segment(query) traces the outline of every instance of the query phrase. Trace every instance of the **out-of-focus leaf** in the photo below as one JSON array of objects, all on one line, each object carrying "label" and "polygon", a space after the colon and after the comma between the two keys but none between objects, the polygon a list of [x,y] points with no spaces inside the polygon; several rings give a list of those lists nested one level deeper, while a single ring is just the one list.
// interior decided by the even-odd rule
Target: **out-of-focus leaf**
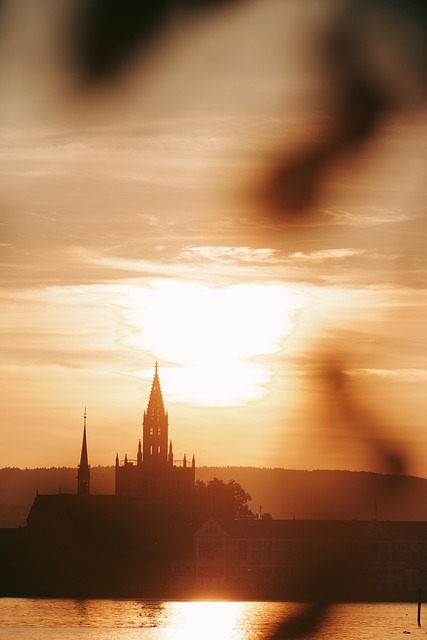
[{"label": "out-of-focus leaf", "polygon": [[119,0],[83,0],[79,5],[72,32],[72,49],[79,71],[84,78],[93,83],[107,80],[124,67],[140,47],[148,44],[167,22],[174,4],[171,0]]},{"label": "out-of-focus leaf", "polygon": [[175,14],[219,7],[237,1],[234,0],[86,0],[82,0],[77,6],[77,12],[72,28],[72,53],[81,76],[89,83],[97,83],[110,80],[125,67],[140,50],[152,44],[154,38],[161,34]]}]

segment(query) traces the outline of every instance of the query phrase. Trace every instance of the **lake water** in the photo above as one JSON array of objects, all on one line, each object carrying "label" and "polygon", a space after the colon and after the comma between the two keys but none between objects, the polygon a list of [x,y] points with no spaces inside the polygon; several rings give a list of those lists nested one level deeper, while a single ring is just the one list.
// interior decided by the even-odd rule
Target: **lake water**
[{"label": "lake water", "polygon": [[[85,601],[65,600],[9,599],[0,599],[0,640],[262,640],[267,640],[277,624],[282,618],[298,611],[300,606],[296,604],[263,602],[222,602],[216,601],[178,602],[130,600],[91,600]],[[409,632],[412,638],[426,638],[427,620],[427,605],[425,605],[426,627],[417,628],[417,604],[351,604],[335,606],[320,632],[314,636],[306,636],[324,640],[333,638],[340,640],[365,640],[402,638],[405,632]]]}]

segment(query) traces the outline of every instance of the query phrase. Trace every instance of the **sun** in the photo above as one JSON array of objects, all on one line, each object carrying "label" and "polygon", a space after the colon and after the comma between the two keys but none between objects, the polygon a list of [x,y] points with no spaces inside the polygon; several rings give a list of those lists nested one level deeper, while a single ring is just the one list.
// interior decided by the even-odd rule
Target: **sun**
[{"label": "sun", "polygon": [[[220,287],[172,279],[154,279],[139,286],[127,285],[120,296],[122,340],[125,344],[149,352],[166,367],[162,372],[162,382],[171,401],[210,406],[238,406],[263,397],[267,392],[272,373],[271,368],[262,358],[279,353],[296,326],[296,315],[303,305],[302,296],[288,287],[278,284],[234,284]],[[139,375],[152,376],[152,369]]]}]

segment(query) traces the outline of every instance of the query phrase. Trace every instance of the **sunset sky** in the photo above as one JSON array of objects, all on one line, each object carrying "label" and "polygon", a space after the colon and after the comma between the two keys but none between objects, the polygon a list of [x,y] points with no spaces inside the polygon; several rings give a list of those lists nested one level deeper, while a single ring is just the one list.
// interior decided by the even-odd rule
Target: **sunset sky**
[{"label": "sunset sky", "polygon": [[275,153],[312,139],[325,113],[321,71],[316,62],[315,42],[330,15],[330,2],[253,1],[226,11],[226,19],[195,20],[173,32],[149,63],[136,61],[118,87],[97,97],[77,94],[54,52],[59,19],[50,0],[25,21],[17,21],[13,10],[6,12],[0,60],[0,180],[2,280],[1,294],[1,398],[0,467],[76,466],[79,459],[85,405],[87,409],[89,459],[91,466],[113,464],[115,455],[134,457],[157,360],[176,458],[195,453],[197,465],[243,465],[310,469],[317,468],[377,470],[369,452],[334,409],[334,397],[320,374],[325,360],[340,357],[359,401],[384,428],[389,438],[408,451],[413,474],[427,476],[426,201],[426,119],[423,110],[394,113],[361,157],[347,160],[327,181],[315,215],[288,226],[254,199],[254,186]]}]

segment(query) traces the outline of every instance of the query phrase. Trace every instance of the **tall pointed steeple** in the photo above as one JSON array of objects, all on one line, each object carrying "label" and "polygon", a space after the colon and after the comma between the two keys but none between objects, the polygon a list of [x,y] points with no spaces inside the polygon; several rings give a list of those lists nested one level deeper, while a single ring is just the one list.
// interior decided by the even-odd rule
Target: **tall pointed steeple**
[{"label": "tall pointed steeple", "polygon": [[165,410],[158,372],[158,364],[156,361],[154,376],[147,408],[143,416],[143,464],[162,464],[167,462],[168,448],[168,415]]},{"label": "tall pointed steeple", "polygon": [[147,409],[146,413],[151,417],[161,418],[165,416],[165,412],[163,399],[161,389],[158,373],[158,364],[156,360],[155,367],[155,372],[153,380]]},{"label": "tall pointed steeple", "polygon": [[87,417],[86,408],[85,406],[84,417],[84,424],[82,445],[80,463],[78,467],[78,487],[77,491],[78,495],[90,495],[90,468],[88,462],[87,444],[86,431],[86,421]]}]

